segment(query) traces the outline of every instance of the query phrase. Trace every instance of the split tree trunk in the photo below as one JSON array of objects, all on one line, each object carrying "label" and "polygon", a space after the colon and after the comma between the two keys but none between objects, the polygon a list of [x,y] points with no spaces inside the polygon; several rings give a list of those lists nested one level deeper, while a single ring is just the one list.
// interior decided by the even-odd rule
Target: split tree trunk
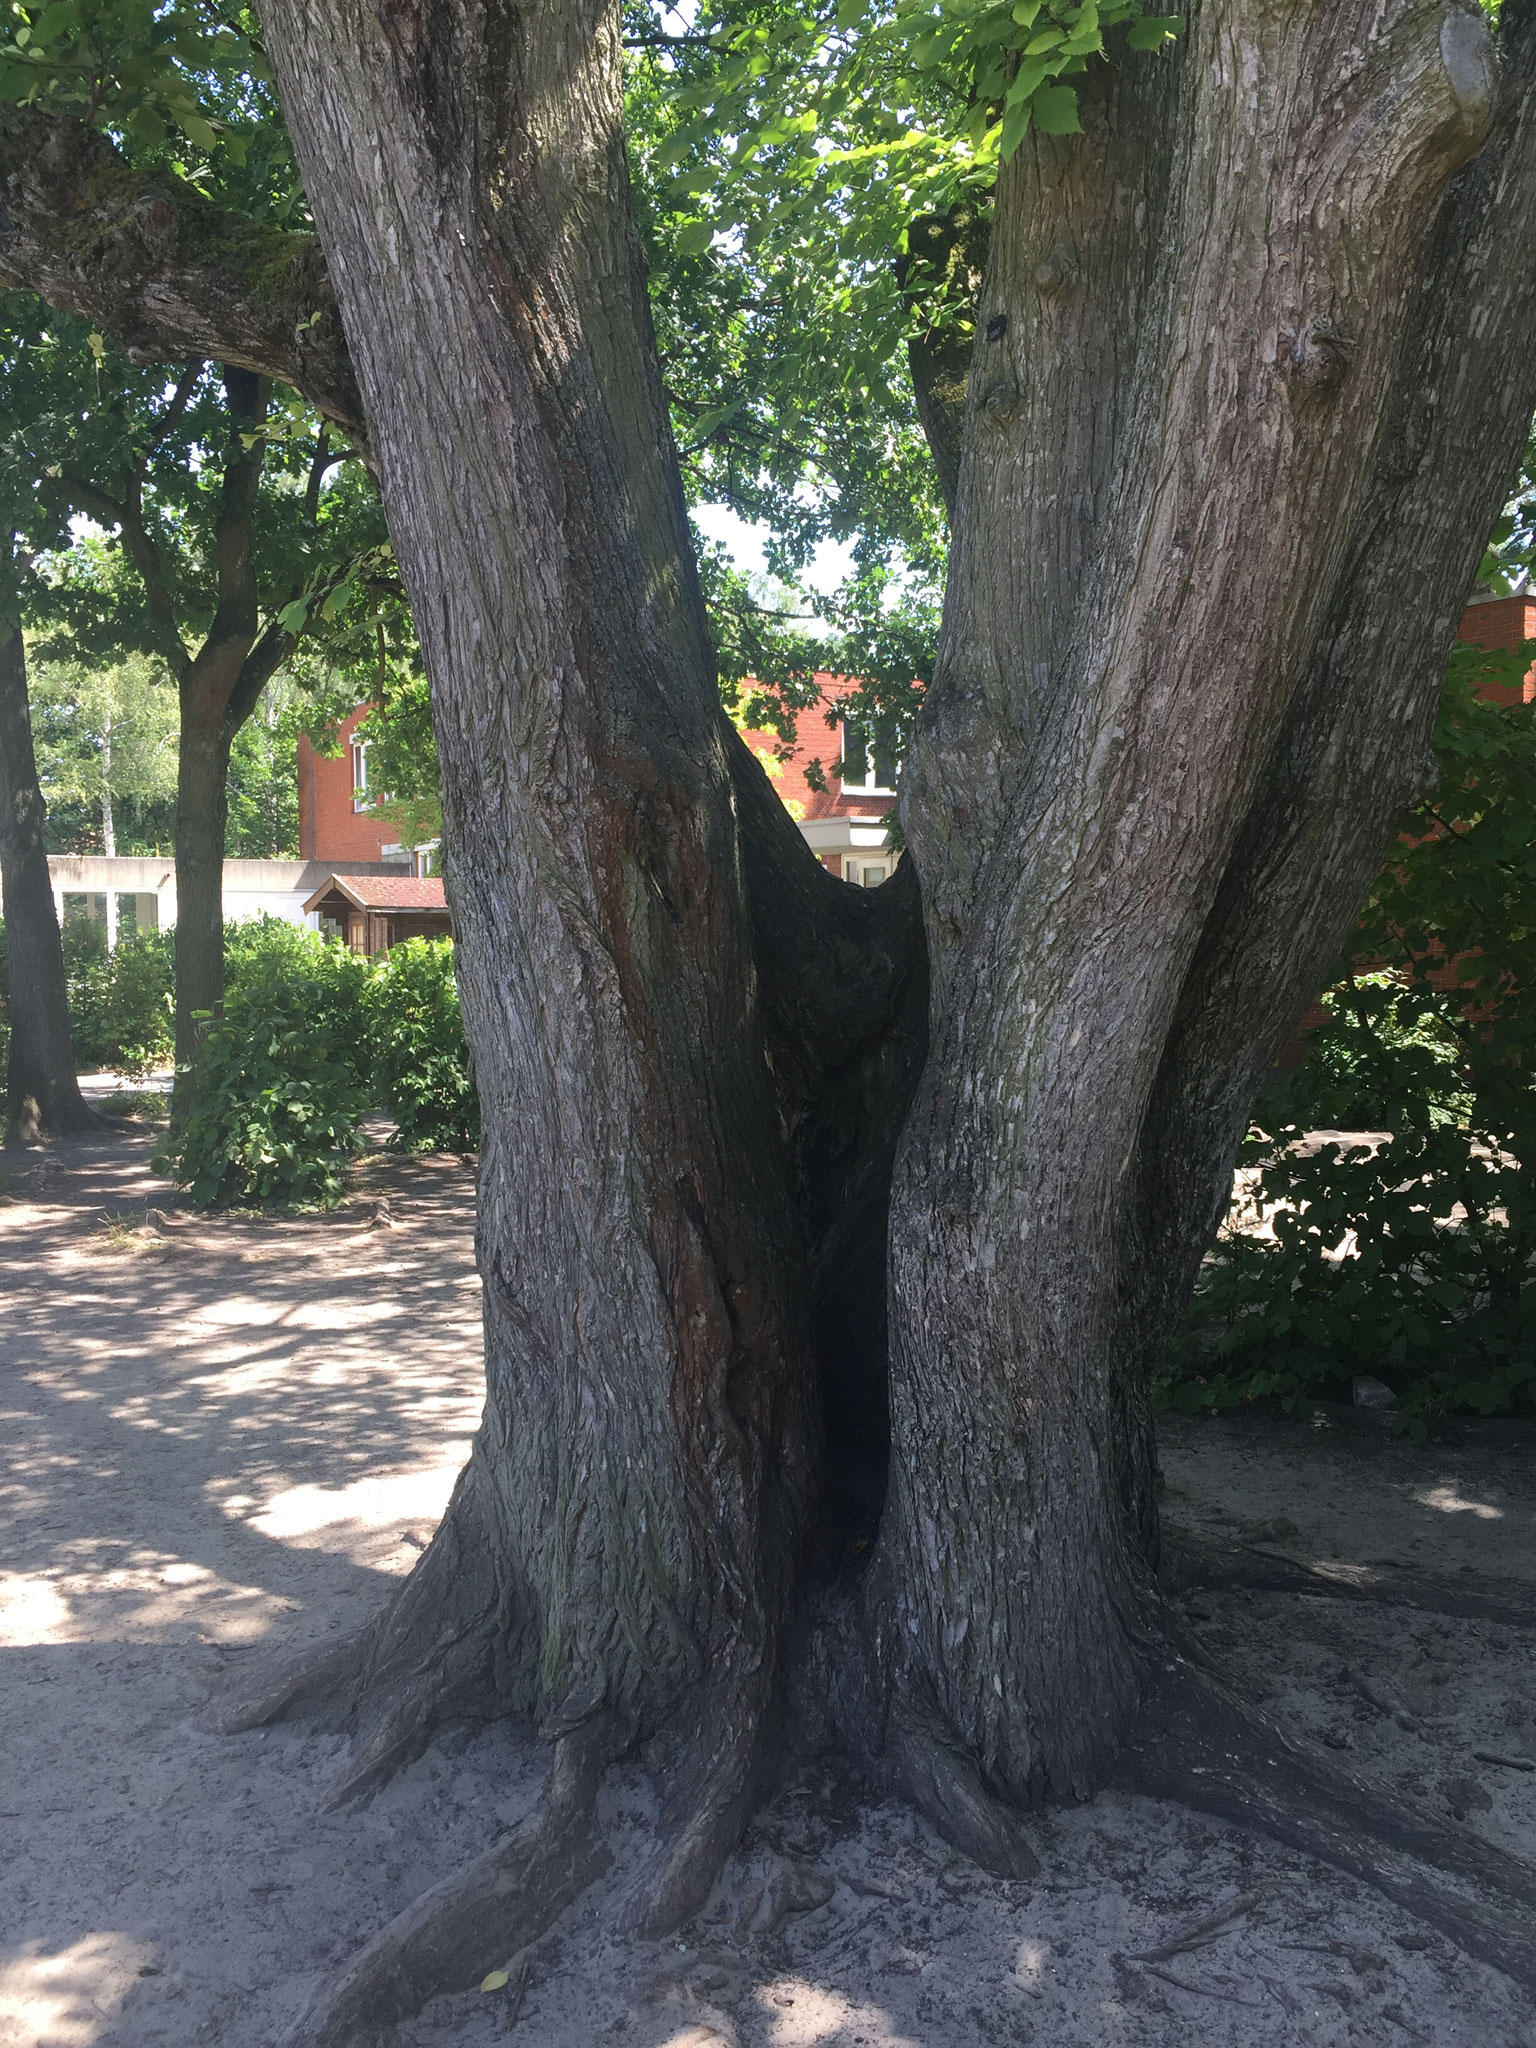
[{"label": "split tree trunk", "polygon": [[98,1120],[80,1095],[71,1047],[65,969],[44,839],[45,807],[36,769],[29,713],[24,642],[20,629],[0,630],[0,875],[0,897],[9,956],[11,1032],[7,1066],[6,1123],[25,1138],[98,1127]]},{"label": "split tree trunk", "polygon": [[1161,1652],[1149,1374],[1226,1203],[1233,1155],[1259,1080],[1323,978],[1384,856],[1395,818],[1422,788],[1444,660],[1486,535],[1518,460],[1536,394],[1523,328],[1535,263],[1529,9],[1506,11],[1508,112],[1485,159],[1455,176],[1488,138],[1498,77],[1490,39],[1473,13],[1423,2],[1252,9],[1204,0],[1176,51],[1149,66],[1121,57],[1083,89],[1083,139],[1031,139],[1001,174],[971,385],[941,657],[904,780],[903,825],[921,871],[933,978],[932,1051],[902,1147],[892,1208],[892,1491],[881,1535],[888,1661],[928,1689],[994,1784],[1017,1799],[1091,1791],[1113,1773]]},{"label": "split tree trunk", "polygon": [[[1004,1868],[1023,1858],[995,1802],[1093,1790],[1132,1756],[1161,1788],[1202,1796],[1186,1671],[1172,1687],[1159,1603],[1148,1368],[1217,1219],[1252,1089],[1344,934],[1424,766],[1429,716],[1462,596],[1536,399],[1520,344],[1533,174],[1525,5],[1506,0],[1513,109],[1481,161],[1496,76],[1478,18],[1426,0],[1246,11],[1205,0],[1169,59],[1116,58],[1084,86],[1085,138],[1030,142],[1003,177],[971,383],[943,654],[903,797],[912,860],[877,911],[821,875],[732,743],[717,711],[624,183],[616,16],[596,0],[549,8],[266,0],[270,48],[342,310],[395,540],[433,682],[465,1013],[486,1113],[478,1251],[486,1288],[487,1416],[444,1526],[382,1624],[263,1710],[333,1689],[356,1704],[358,1791],[418,1749],[442,1714],[547,1705],[558,1760],[543,1815],[366,1954],[312,2030],[329,2043],[505,1932],[494,1901],[544,1891],[550,1841],[587,1869],[600,1759],[652,1732],[676,1738],[670,1844],[646,1896],[654,1925],[693,1908],[752,1802],[828,1471],[811,1304],[834,1229],[815,1183],[857,1191],[861,1256],[880,1249],[891,1149],[920,1053],[919,960],[903,930],[922,873],[933,1039],[891,1200],[891,1484],[867,1595],[879,1652],[865,1728],[941,1826]],[[1149,1748],[1144,1713],[1157,1674],[1173,1748]]]}]

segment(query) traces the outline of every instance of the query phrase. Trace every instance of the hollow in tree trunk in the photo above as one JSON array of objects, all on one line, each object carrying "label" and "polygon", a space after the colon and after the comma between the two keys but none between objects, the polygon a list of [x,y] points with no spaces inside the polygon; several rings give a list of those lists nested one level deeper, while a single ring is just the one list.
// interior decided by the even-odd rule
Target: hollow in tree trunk
[{"label": "hollow in tree trunk", "polygon": [[[665,418],[624,171],[617,12],[593,0],[545,8],[267,0],[262,17],[347,332],[393,533],[433,683],[461,985],[485,1119],[478,1248],[485,1286],[487,1414],[443,1527],[381,1622],[246,1704],[241,1720],[326,1706],[358,1736],[344,1794],[363,1794],[419,1749],[445,1714],[540,1711],[555,1761],[540,1811],[382,1935],[315,2006],[304,2039],[338,2044],[536,1933],[602,1860],[592,1802],[604,1762],[645,1737],[669,1748],[669,1817],[641,1919],[674,1925],[696,1909],[765,1781],[797,1607],[817,1607],[822,1715],[967,1850],[1002,1870],[1026,1866],[1017,1809],[1126,1778],[1245,1817],[1367,1874],[1518,1974],[1530,1873],[1287,1743],[1183,1652],[1160,1606],[1149,1372],[1219,1218],[1253,1088],[1325,972],[1424,773],[1437,687],[1462,601],[1536,400],[1522,321],[1536,250],[1531,6],[1505,0],[1501,59],[1476,15],[1428,0],[1251,10],[1202,0],[1176,53],[1148,62],[1121,51],[1084,83],[1082,138],[1030,138],[1001,176],[967,404],[942,655],[903,785],[910,863],[871,901],[822,874],[720,717]],[[867,1575],[827,1596],[840,1531],[880,1509],[868,1472],[890,1477]],[[877,1340],[847,1348],[829,1270],[843,1261]],[[1480,1918],[1418,1862],[1486,1887]],[[889,1447],[881,1306],[889,1202]]]}]

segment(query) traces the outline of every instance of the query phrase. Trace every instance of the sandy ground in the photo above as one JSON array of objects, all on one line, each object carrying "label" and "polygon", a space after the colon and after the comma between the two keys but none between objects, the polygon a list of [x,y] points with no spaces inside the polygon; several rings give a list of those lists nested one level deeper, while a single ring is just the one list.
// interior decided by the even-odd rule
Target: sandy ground
[{"label": "sandy ground", "polygon": [[[137,1138],[3,1157],[0,1249],[0,2043],[6,2048],[154,2048],[278,2043],[316,1982],[396,1910],[526,1811],[540,1780],[538,1748],[508,1725],[436,1746],[361,1814],[322,1811],[339,1744],[298,1729],[220,1739],[198,1725],[209,1696],[238,1662],[357,1623],[410,1567],[446,1497],[479,1405],[471,1173],[454,1161],[373,1161],[361,1178],[389,1198],[392,1226],[363,1202],[336,1221],[198,1223],[168,1238],[140,1227],[167,1195]],[[503,1989],[439,2000],[394,2038],[405,2048],[579,2048],[610,2041],[656,2048],[965,2048],[990,2042],[1228,2048],[1339,2043],[1536,2048],[1536,2011],[1513,1987],[1349,1880],[1175,1808],[1114,1796],[1041,1823],[1042,1878],[999,1884],[955,1858],[905,1809],[861,1804],[844,1784],[809,1771],[759,1821],[712,1909],[678,1943],[625,1943],[613,1930],[614,1908],[634,1882],[653,1795],[641,1776],[616,1779],[604,1798],[618,1857],[611,1887],[575,1906]],[[1476,1749],[1536,1762],[1532,1633],[1289,1597],[1201,1596],[1199,1626],[1239,1673],[1312,1733],[1511,1847],[1536,1856],[1536,1774],[1477,1762]],[[1536,1581],[1536,1450],[1526,1435],[1490,1427],[1475,1441],[1409,1451],[1368,1433],[1208,1424],[1171,1428],[1164,1445],[1170,1519],[1277,1543],[1294,1555],[1471,1568]],[[1242,1905],[1208,1943],[1162,1962],[1135,1960],[1216,1907]],[[1410,1709],[1412,1732],[1371,1706],[1344,1667]],[[778,1919],[786,1885],[818,1906]]]}]

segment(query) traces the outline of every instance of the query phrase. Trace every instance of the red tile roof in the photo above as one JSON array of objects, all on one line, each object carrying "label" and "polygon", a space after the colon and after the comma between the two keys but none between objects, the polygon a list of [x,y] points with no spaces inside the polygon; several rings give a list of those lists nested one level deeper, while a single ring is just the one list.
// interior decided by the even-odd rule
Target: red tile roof
[{"label": "red tile roof", "polygon": [[[744,729],[742,737],[762,762],[775,790],[797,823],[838,817],[881,818],[895,808],[893,795],[864,790],[844,792],[839,779],[842,744],[841,726],[835,717],[835,706],[859,686],[853,678],[818,672],[814,679],[820,691],[820,702],[797,712],[795,743],[787,758],[778,758],[783,742],[772,730]],[[826,789],[816,790],[806,781],[805,766],[812,759],[819,760]]]},{"label": "red tile roof", "polygon": [[335,891],[361,910],[446,911],[444,884],[441,878],[341,875],[332,874],[304,905],[306,911],[317,907],[321,900]]}]

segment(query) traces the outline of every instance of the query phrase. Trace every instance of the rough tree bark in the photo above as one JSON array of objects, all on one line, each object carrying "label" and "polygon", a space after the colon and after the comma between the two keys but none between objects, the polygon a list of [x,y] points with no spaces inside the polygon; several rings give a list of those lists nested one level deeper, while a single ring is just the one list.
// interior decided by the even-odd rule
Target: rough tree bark
[{"label": "rough tree bark", "polygon": [[[1532,0],[1505,0],[1500,63],[1476,14],[1443,0],[1197,5],[1178,51],[1154,63],[1120,53],[1085,81],[1083,138],[1030,141],[1001,178],[969,388],[942,659],[905,779],[909,864],[870,898],[824,876],[718,714],[624,183],[616,14],[600,0],[523,11],[506,0],[267,0],[263,17],[346,331],[384,497],[433,680],[465,1009],[486,1111],[479,1252],[486,1293],[487,1417],[442,1529],[381,1621],[242,1703],[236,1722],[328,1711],[358,1737],[342,1796],[367,1793],[451,1716],[540,1710],[555,1762],[538,1811],[382,1934],[318,2000],[301,2038],[333,2045],[465,1980],[538,1931],[603,1862],[594,1798],[605,1761],[647,1736],[668,1746],[669,1825],[641,1916],[658,1927],[695,1908],[757,1794],[792,1652],[812,1660],[820,1719],[992,1868],[1025,1867],[1019,1807],[1120,1779],[1237,1815],[1357,1871],[1530,1984],[1531,1873],[1290,1742],[1193,1659],[1161,1602],[1147,1371],[1216,1223],[1252,1088],[1322,976],[1424,771],[1434,698],[1464,594],[1536,401],[1521,314],[1536,258]],[[832,1275],[881,1273],[890,1211],[889,1418],[883,1321],[850,1347]],[[879,1520],[873,1566],[854,1580],[848,1556]]]},{"label": "rough tree bark", "polygon": [[[1201,6],[1178,52],[1154,67],[1110,66],[1083,100],[1087,145],[1036,138],[1002,172],[970,397],[941,659],[905,779],[904,825],[923,878],[933,991],[933,1047],[903,1141],[892,1205],[892,1493],[881,1529],[892,1663],[918,1675],[995,1784],[1017,1798],[1091,1791],[1114,1771],[1166,1667],[1152,1576],[1158,1554],[1147,1374],[1225,1205],[1233,1153],[1258,1081],[1325,973],[1385,852],[1394,820],[1422,786],[1443,661],[1536,396],[1519,335],[1536,255],[1528,214],[1536,160],[1530,11],[1506,19],[1506,78],[1475,15],[1439,6],[1245,9]],[[1202,1777],[1162,1771],[1196,1797]]]},{"label": "rough tree bark", "polygon": [[100,1123],[79,1092],[71,1046],[64,960],[48,868],[44,834],[45,807],[36,769],[30,722],[24,641],[19,627],[0,626],[0,905],[5,923],[10,975],[10,1040],[7,1065],[6,1126],[28,1141],[42,1134],[98,1128]]}]

